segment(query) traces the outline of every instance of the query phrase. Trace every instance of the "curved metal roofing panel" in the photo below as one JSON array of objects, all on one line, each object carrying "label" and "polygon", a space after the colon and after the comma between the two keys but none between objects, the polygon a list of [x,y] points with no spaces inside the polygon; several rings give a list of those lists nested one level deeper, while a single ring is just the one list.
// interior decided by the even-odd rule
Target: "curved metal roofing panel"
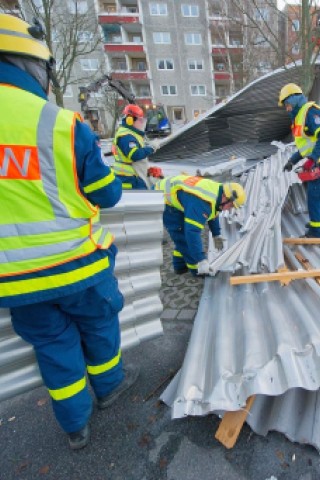
[{"label": "curved metal roofing panel", "polygon": [[161,142],[162,146],[152,158],[156,161],[172,161],[176,162],[181,160],[193,162],[197,161],[202,164],[202,155],[210,152],[213,162],[218,162],[230,158],[230,151],[239,156],[244,156],[242,148],[246,147],[246,158],[261,158],[276,153],[276,148],[270,143],[275,140],[284,140],[290,132],[290,120],[285,110],[278,107],[278,98],[281,87],[285,84],[291,82],[299,82],[299,67],[288,66],[284,69],[279,69],[256,80],[229,98],[223,103],[216,105],[200,118],[190,122],[165,140]]}]

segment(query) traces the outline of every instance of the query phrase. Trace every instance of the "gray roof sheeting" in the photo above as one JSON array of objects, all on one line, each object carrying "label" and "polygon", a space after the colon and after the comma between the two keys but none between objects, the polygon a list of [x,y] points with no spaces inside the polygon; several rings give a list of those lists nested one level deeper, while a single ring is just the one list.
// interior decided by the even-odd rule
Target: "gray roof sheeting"
[{"label": "gray roof sheeting", "polygon": [[[116,275],[119,281],[119,286],[125,298],[125,305],[119,316],[121,329],[121,345],[123,349],[129,348],[146,340],[162,334],[162,326],[160,318],[163,309],[159,294],[161,285],[160,268],[163,261],[161,242],[163,234],[162,218],[163,206],[163,198],[161,192],[144,192],[125,193],[117,206],[112,209],[102,210],[101,215],[102,224],[108,227],[116,237],[116,244],[119,250],[116,262]],[[0,308],[0,401],[39,386],[42,382],[33,352],[33,348],[16,335],[12,328],[9,310]]]},{"label": "gray roof sheeting", "polygon": [[299,68],[280,69],[264,76],[253,82],[222,103],[215,106],[199,119],[190,122],[165,140],[161,142],[163,146],[158,151],[152,158],[157,161],[167,161],[175,163],[182,160],[191,164],[196,163],[213,165],[226,160],[233,156],[251,159],[262,159],[275,153],[277,149],[271,142],[275,140],[284,140],[290,134],[290,120],[285,110],[278,107],[278,98],[281,87],[285,84],[291,82],[299,82]]},{"label": "gray roof sheeting", "polygon": [[[255,170],[247,175],[248,204],[239,222],[234,214],[224,217],[223,234],[237,251],[237,255],[224,254],[227,260],[216,277],[206,278],[204,289],[183,365],[180,371],[161,396],[162,400],[172,407],[172,418],[179,418],[188,415],[204,415],[214,412],[239,410],[245,406],[247,398],[252,395],[258,396],[247,420],[256,433],[266,434],[271,429],[279,430],[295,441],[311,444],[320,450],[320,433],[311,425],[318,425],[320,418],[318,391],[320,384],[320,324],[318,320],[320,305],[320,286],[312,279],[294,281],[284,288],[277,282],[231,286],[229,282],[231,272],[237,268],[237,274],[246,274],[250,271],[272,271],[283,265],[283,251],[288,268],[296,270],[303,268],[295,257],[293,247],[282,248],[281,228],[285,236],[298,236],[303,233],[306,220],[305,191],[295,174],[283,174],[281,166],[291,153],[291,147],[286,151],[278,154],[278,167],[275,156],[256,166]],[[302,247],[296,247],[315,268],[320,268],[319,247]],[[290,196],[283,209],[281,226],[281,210],[290,184]],[[244,225],[248,230],[244,237],[235,243]],[[251,223],[248,219],[254,210],[256,215]]]}]

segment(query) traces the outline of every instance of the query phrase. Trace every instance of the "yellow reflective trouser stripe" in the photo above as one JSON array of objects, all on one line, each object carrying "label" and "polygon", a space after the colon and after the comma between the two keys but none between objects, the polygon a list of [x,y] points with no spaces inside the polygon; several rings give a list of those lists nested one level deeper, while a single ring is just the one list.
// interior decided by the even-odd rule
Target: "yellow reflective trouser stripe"
[{"label": "yellow reflective trouser stripe", "polygon": [[98,190],[106,186],[112,182],[115,178],[115,176],[113,172],[110,173],[110,174],[104,177],[104,178],[90,184],[83,188],[85,193],[90,193],[94,191]]},{"label": "yellow reflective trouser stripe", "polygon": [[122,183],[122,188],[125,189],[130,189],[134,188],[132,186],[132,184],[126,183]]},{"label": "yellow reflective trouser stripe", "polygon": [[175,250],[172,252],[172,254],[173,256],[178,257],[183,257],[183,256],[179,251]]},{"label": "yellow reflective trouser stripe", "polygon": [[121,357],[121,349],[119,349],[119,351],[117,355],[113,358],[107,362],[100,365],[92,366],[87,366],[88,373],[92,375],[97,375],[105,372],[112,369],[113,368],[119,364]]},{"label": "yellow reflective trouser stripe", "polygon": [[309,224],[310,222],[310,226],[315,227],[320,227],[320,222],[316,222],[310,221]]},{"label": "yellow reflective trouser stripe", "polygon": [[68,386],[57,389],[48,389],[50,395],[54,400],[59,401],[67,399],[75,395],[85,388],[86,386],[86,379],[84,376],[82,379]]},{"label": "yellow reflective trouser stripe", "polygon": [[72,284],[92,276],[109,267],[109,258],[107,257],[87,266],[79,268],[79,269],[64,273],[40,278],[35,278],[27,280],[21,280],[3,283],[0,283],[0,296],[11,296],[28,293],[32,293],[41,290],[46,290],[46,285],[49,288],[56,288]]},{"label": "yellow reflective trouser stripe", "polygon": [[200,229],[203,229],[204,227],[205,226],[200,223],[188,218],[186,218],[183,220],[187,223],[194,225]]},{"label": "yellow reflective trouser stripe", "polygon": [[196,264],[188,264],[187,262],[187,267],[190,269],[197,269],[198,267],[198,265]]}]

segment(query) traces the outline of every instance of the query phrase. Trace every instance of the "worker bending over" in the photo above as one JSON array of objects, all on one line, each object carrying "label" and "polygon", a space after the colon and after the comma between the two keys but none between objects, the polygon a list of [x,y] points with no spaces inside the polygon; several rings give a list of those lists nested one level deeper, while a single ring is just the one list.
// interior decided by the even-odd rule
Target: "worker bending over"
[{"label": "worker bending over", "polygon": [[112,150],[115,159],[113,170],[117,177],[121,180],[123,189],[146,189],[151,188],[152,184],[148,176],[149,170],[149,163],[147,157],[155,152],[156,148],[153,146],[146,145],[144,140],[146,121],[143,110],[137,105],[130,104],[125,107],[123,113],[124,117],[121,125],[116,132],[113,143]]},{"label": "worker bending over", "polygon": [[[315,166],[319,167],[320,151],[320,107],[313,102],[308,102],[301,89],[298,85],[291,83],[286,85],[281,89],[279,97],[279,106],[284,106],[290,116],[292,124],[292,132],[296,146],[298,151],[294,153],[284,167],[284,171],[291,171],[294,165],[302,159],[307,158],[302,167],[304,171],[311,171]],[[308,229],[304,236],[307,237],[320,237],[320,178],[311,181],[307,181],[307,198],[310,221],[307,225]]]},{"label": "worker bending over", "polygon": [[209,179],[193,176],[180,175],[173,177],[167,177],[156,183],[155,188],[164,192],[165,206],[163,217],[164,224],[175,246],[173,253],[173,269],[176,274],[182,274],[189,271],[194,275],[209,275],[209,263],[203,248],[201,233],[207,221],[213,237],[215,248],[219,250],[223,250],[223,239],[220,235],[220,227],[218,215],[222,210],[229,210],[234,207],[238,208],[246,202],[246,195],[242,186],[237,183],[226,183],[222,184]]},{"label": "worker bending over", "polygon": [[103,162],[95,136],[79,115],[48,102],[49,84],[56,81],[54,77],[54,61],[49,50],[43,42],[44,33],[38,21],[31,25],[15,16],[0,14],[0,229],[0,307],[10,308],[13,328],[23,339],[33,345],[42,377],[50,395],[55,416],[61,427],[68,435],[70,447],[77,450],[86,446],[90,439],[89,422],[92,411],[92,400],[88,386],[89,381],[96,396],[98,408],[106,408],[137,379],[137,369],[130,366],[123,372],[118,314],[123,306],[123,297],[118,288],[118,282],[113,273],[117,249],[113,243],[113,235],[100,224],[100,207],[112,207],[120,200],[122,192],[121,183]]}]

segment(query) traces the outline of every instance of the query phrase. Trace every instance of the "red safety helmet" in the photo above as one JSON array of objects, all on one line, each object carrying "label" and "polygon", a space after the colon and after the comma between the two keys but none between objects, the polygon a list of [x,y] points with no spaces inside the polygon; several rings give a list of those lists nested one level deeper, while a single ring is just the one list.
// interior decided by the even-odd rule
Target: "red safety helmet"
[{"label": "red safety helmet", "polygon": [[138,105],[132,104],[127,104],[123,111],[123,115],[127,116],[129,115],[136,118],[142,118],[144,117],[144,113],[142,109]]}]

